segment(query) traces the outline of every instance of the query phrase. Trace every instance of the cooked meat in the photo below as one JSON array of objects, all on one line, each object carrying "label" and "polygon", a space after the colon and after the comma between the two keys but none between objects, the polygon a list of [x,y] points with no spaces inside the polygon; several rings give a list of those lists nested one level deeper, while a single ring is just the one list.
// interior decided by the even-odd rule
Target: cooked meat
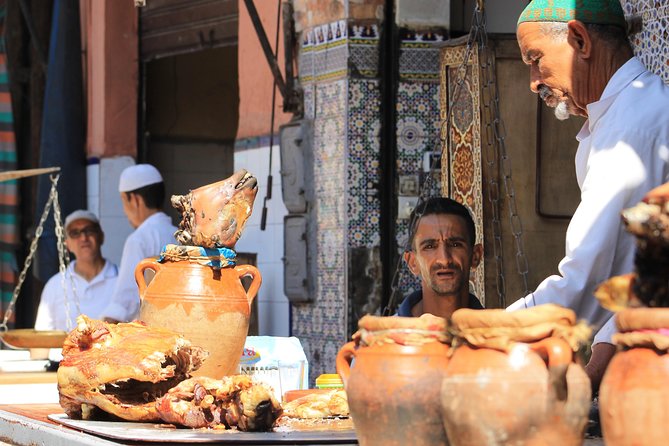
[{"label": "cooked meat", "polygon": [[633,285],[633,292],[644,305],[652,307],[669,307],[669,284],[667,280],[669,273],[669,214],[665,205],[640,203],[639,204],[623,212],[623,220],[628,231],[636,236],[637,240],[635,259],[635,272],[637,277]]},{"label": "cooked meat", "polygon": [[175,236],[180,245],[193,245],[208,248],[233,248],[240,236],[247,220],[251,214],[257,190],[257,179],[243,169],[224,180],[210,184],[191,191],[185,195],[173,195],[170,202],[174,208],[181,212],[182,218]]},{"label": "cooked meat", "polygon": [[346,392],[343,390],[334,390],[324,393],[312,393],[291,401],[284,405],[284,415],[288,417],[308,419],[311,418],[322,418],[338,416],[349,416],[349,410]]},{"label": "cooked meat", "polygon": [[235,427],[243,431],[263,431],[270,430],[281,413],[281,406],[274,397],[272,389],[264,384],[256,382],[246,375],[236,375],[217,380],[205,377],[195,377],[182,382],[157,401],[156,406],[162,421],[194,428],[224,426],[228,428]]},{"label": "cooked meat", "polygon": [[57,373],[60,403],[69,417],[87,419],[103,416],[98,409],[122,419],[134,421],[160,421],[159,417],[154,401],[180,382],[188,378],[191,372],[198,369],[209,353],[193,345],[179,334],[160,328],[147,326],[140,322],[110,324],[81,315],[77,320],[77,327],[66,338],[63,348],[63,357]]}]

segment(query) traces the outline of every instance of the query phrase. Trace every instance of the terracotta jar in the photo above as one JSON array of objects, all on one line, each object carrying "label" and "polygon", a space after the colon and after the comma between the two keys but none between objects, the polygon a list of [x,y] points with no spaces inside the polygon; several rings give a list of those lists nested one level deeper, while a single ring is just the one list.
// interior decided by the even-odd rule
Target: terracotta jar
[{"label": "terracotta jar", "polygon": [[401,345],[394,343],[382,343],[366,346],[356,346],[356,342],[349,342],[340,349],[336,361],[337,371],[344,381],[352,420],[360,446],[435,446],[448,444],[440,416],[439,390],[444,370],[448,362],[448,345],[437,341],[418,345]]},{"label": "terracotta jar", "polygon": [[619,350],[612,359],[603,378],[599,396],[600,419],[605,442],[607,446],[627,445],[654,445],[667,444],[669,436],[669,357],[669,308],[630,308],[615,314],[619,333],[613,336]]},{"label": "terracotta jar", "polygon": [[[248,331],[251,304],[257,293],[261,283],[261,275],[253,265],[245,265],[215,269],[209,266],[183,261],[166,261],[160,264],[155,258],[146,258],[138,264],[135,271],[135,277],[138,284],[141,301],[139,318],[148,324],[171,329],[180,333],[195,345],[205,348],[210,354],[202,367],[193,374],[219,379],[223,376],[235,373],[240,359]],[[252,281],[247,292],[240,281],[243,276],[252,276]],[[155,270],[155,275],[147,286],[144,276],[146,270]]]},{"label": "terracotta jar", "polygon": [[[574,362],[572,346],[564,340],[556,337],[548,337],[532,342],[511,341],[502,348],[503,343],[513,338],[514,327],[505,327],[496,334],[503,334],[503,341],[494,348],[474,345],[464,338],[454,338],[454,351],[450,359],[441,388],[441,399],[444,424],[451,446],[554,445],[582,445],[590,405],[590,382],[582,367]],[[490,338],[482,330],[470,339],[483,340],[482,344],[494,338],[494,332],[489,332]],[[485,319],[485,311],[502,312],[504,310],[478,310],[478,317]],[[496,328],[495,326],[473,327],[474,330]],[[493,313],[494,317],[504,315],[500,313]]]}]

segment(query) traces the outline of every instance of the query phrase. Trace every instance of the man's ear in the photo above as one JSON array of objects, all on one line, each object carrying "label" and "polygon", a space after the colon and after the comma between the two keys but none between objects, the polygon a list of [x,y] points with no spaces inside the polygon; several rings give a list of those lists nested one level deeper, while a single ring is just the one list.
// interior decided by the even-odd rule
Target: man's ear
[{"label": "man's ear", "polygon": [[567,24],[568,28],[567,41],[577,54],[583,58],[589,58],[592,50],[592,42],[591,37],[585,25],[581,22],[577,20],[570,20]]},{"label": "man's ear", "polygon": [[405,251],[403,255],[403,258],[407,265],[410,271],[416,276],[418,276],[418,269],[416,264],[415,253],[412,251]]},{"label": "man's ear", "polygon": [[482,244],[475,244],[473,248],[471,267],[471,269],[476,269],[479,265],[483,258],[483,248]]}]

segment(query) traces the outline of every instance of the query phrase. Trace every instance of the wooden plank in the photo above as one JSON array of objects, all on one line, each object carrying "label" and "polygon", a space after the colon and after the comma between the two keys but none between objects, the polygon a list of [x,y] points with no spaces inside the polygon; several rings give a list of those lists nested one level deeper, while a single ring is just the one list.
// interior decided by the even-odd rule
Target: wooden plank
[{"label": "wooden plank", "polygon": [[63,410],[59,404],[23,404],[19,405],[0,405],[0,410],[23,416],[30,419],[51,424],[59,424],[48,419],[48,415],[52,414],[63,413]]},{"label": "wooden plank", "polygon": [[4,372],[0,374],[0,384],[28,384],[51,383],[57,383],[57,372]]}]

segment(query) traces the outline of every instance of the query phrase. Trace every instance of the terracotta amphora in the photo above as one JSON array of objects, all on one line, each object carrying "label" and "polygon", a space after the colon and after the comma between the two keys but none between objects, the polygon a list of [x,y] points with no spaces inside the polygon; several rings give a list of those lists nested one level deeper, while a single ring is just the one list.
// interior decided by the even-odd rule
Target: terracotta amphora
[{"label": "terracotta amphora", "polygon": [[669,308],[631,308],[623,310],[616,314],[616,322],[619,332],[613,338],[619,349],[609,364],[601,385],[599,396],[600,419],[605,442],[607,446],[634,445],[638,446],[668,444],[669,437]]},{"label": "terracotta amphora", "polygon": [[[135,271],[135,277],[138,284],[141,301],[139,318],[148,324],[171,329],[180,333],[195,345],[206,349],[210,354],[201,368],[192,374],[219,379],[236,372],[248,331],[251,304],[257,293],[261,283],[261,275],[253,265],[245,265],[215,269],[209,266],[185,261],[166,261],[161,263],[153,258],[146,258],[138,264]],[[144,276],[146,270],[155,270],[155,275],[147,286]],[[241,280],[245,275],[253,278],[247,292],[243,286]]]},{"label": "terracotta amphora", "polygon": [[344,381],[352,419],[360,446],[436,446],[448,444],[441,419],[439,391],[443,373],[448,362],[448,344],[436,341],[416,345],[402,345],[394,343],[381,343],[365,346],[350,342],[341,347],[336,360],[337,371]]},{"label": "terracotta amphora", "polygon": [[[591,385],[583,368],[574,362],[573,348],[566,340],[550,336],[531,342],[506,341],[513,338],[514,327],[504,327],[500,330],[487,332],[481,331],[496,327],[471,327],[471,343],[465,338],[454,338],[452,355],[447,366],[441,389],[442,410],[445,429],[451,446],[520,446],[557,445],[566,446],[582,444],[590,407]],[[490,344],[496,348],[473,345],[480,340],[485,345],[497,333],[504,342]],[[529,338],[535,337],[537,329],[523,327]],[[478,310],[480,318],[485,318],[485,312],[502,310]],[[548,334],[555,329],[549,327],[545,330]]]}]

